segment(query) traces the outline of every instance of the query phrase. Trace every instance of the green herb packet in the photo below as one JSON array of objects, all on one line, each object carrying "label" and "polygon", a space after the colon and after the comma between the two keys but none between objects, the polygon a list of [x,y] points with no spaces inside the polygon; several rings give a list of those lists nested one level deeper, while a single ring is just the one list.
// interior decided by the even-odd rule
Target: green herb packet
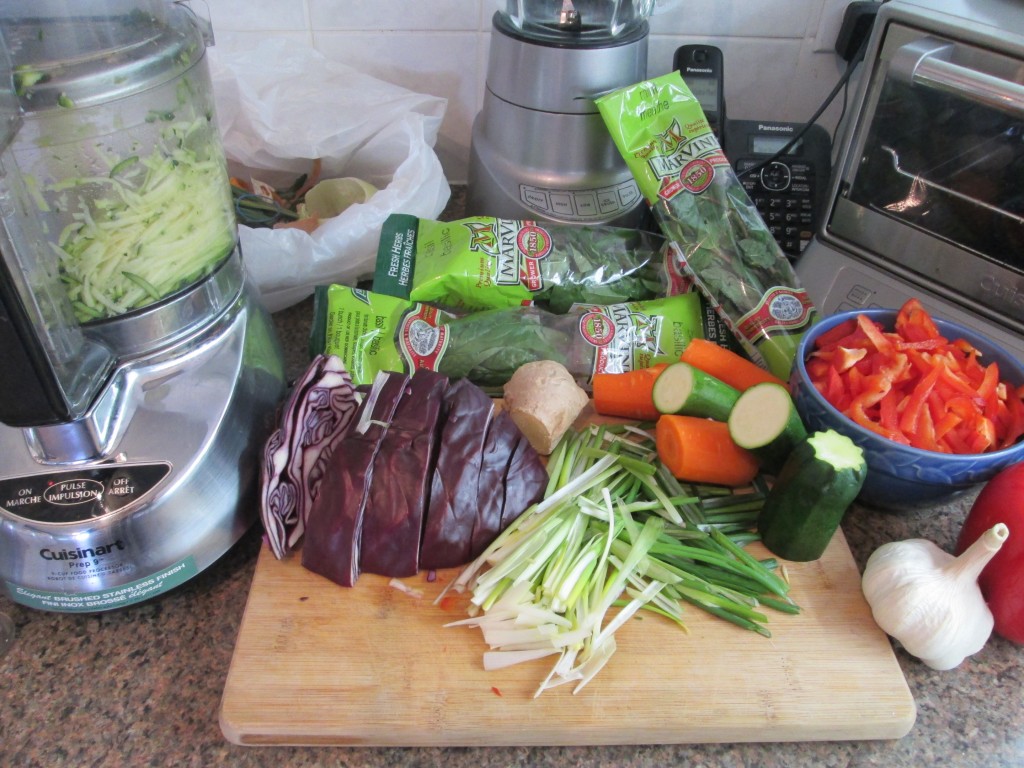
[{"label": "green herb packet", "polygon": [[561,315],[580,302],[605,304],[647,300],[671,294],[674,278],[667,264],[668,251],[662,235],[641,230],[608,226],[583,226],[479,216],[446,222],[424,219],[406,214],[392,214],[384,223],[378,249],[373,286],[374,292],[430,303],[450,311],[461,313],[534,304]]},{"label": "green herb packet", "polygon": [[317,286],[314,302],[314,317],[310,340],[310,354],[326,353],[340,356],[356,385],[370,384],[379,371],[413,372],[418,368],[433,369],[454,379],[465,377],[482,387],[500,388],[524,362],[552,360],[562,363],[583,387],[587,388],[594,373],[626,371],[650,366],[664,358],[677,359],[691,339],[714,337],[719,331],[700,294],[695,292],[641,302],[627,302],[607,305],[581,304],[560,315],[532,305],[489,310],[458,316],[428,304],[339,285]]},{"label": "green herb packet", "polygon": [[789,263],[724,155],[699,104],[677,71],[598,97],[596,103],[618,149],[629,166],[662,231],[671,242],[679,271],[691,275],[695,284],[717,308],[750,357],[786,381],[803,332],[817,319],[816,310]]}]

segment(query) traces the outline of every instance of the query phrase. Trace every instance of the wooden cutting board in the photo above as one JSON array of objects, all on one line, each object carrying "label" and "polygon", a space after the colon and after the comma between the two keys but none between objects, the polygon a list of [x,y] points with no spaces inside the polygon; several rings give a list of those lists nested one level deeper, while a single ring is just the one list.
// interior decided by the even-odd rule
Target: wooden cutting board
[{"label": "wooden cutting board", "polygon": [[465,617],[462,605],[441,607],[432,601],[457,571],[440,572],[431,584],[424,574],[401,582],[423,595],[410,596],[379,576],[363,575],[355,588],[342,588],[302,568],[298,553],[278,562],[266,546],[261,550],[222,699],[220,723],[227,740],[242,745],[454,746],[631,744],[886,739],[903,737],[915,724],[915,704],[889,642],[874,623],[860,590],[858,570],[841,531],[818,562],[787,565],[794,598],[804,609],[799,616],[772,614],[770,640],[688,608],[688,634],[667,620],[649,614],[634,618],[617,633],[618,650],[600,674],[576,696],[568,685],[532,697],[554,657],[495,672],[482,670],[483,642],[477,629],[442,627],[446,622]]}]

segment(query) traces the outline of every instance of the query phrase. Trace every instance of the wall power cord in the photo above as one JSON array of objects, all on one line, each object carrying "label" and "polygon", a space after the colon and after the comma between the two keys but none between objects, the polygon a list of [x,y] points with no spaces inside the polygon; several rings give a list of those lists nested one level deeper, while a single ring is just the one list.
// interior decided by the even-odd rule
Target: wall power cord
[{"label": "wall power cord", "polygon": [[803,126],[774,154],[750,168],[738,173],[739,177],[755,174],[788,153],[803,137],[817,121],[834,100],[841,90],[845,88],[857,67],[864,57],[873,24],[879,8],[882,3],[875,0],[858,0],[847,6],[839,33],[835,45],[836,52],[849,64],[827,97]]}]

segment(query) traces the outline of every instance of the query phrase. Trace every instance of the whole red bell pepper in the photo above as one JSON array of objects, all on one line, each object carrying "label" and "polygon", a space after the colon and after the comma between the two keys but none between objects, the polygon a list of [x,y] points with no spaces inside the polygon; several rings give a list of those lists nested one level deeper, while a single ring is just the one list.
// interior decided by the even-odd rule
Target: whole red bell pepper
[{"label": "whole red bell pepper", "polygon": [[979,578],[979,585],[995,620],[994,630],[999,635],[1015,643],[1024,644],[1024,461],[1002,470],[983,487],[968,514],[960,533],[956,548],[959,555],[988,529],[1001,522],[1009,528],[1010,534],[1000,550],[982,571]]}]

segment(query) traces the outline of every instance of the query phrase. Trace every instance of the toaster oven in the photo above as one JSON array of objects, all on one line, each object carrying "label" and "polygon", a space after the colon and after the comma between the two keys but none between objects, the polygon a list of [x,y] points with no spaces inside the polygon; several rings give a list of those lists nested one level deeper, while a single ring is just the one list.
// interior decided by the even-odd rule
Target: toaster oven
[{"label": "toaster oven", "polygon": [[893,0],[881,5],[866,50],[859,85],[836,146],[834,168],[825,211],[814,237],[796,263],[797,274],[823,314],[864,308],[900,306],[905,299],[916,295],[934,315],[967,324],[1024,358],[1024,6],[1017,0]]}]

